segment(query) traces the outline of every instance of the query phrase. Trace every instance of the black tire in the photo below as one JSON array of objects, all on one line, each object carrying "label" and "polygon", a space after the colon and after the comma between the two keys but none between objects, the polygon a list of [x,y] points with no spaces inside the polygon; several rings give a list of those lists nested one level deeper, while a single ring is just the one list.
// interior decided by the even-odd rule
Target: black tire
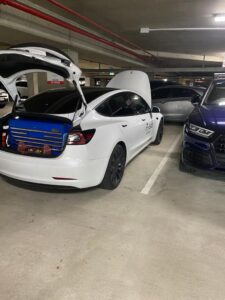
[{"label": "black tire", "polygon": [[179,165],[179,170],[182,172],[191,173],[195,173],[196,170],[190,166],[186,165],[183,161],[182,157],[182,153],[180,156]]},{"label": "black tire", "polygon": [[4,108],[6,105],[6,103],[2,104],[0,104],[0,108]]},{"label": "black tire", "polygon": [[159,126],[156,138],[154,142],[151,144],[155,145],[159,145],[160,144],[162,140],[163,134],[164,125],[163,120],[161,120]]},{"label": "black tire", "polygon": [[126,153],[122,145],[118,144],[117,144],[113,150],[112,154],[111,154],[107,168],[102,183],[100,184],[100,188],[111,190],[112,190],[118,187],[122,179],[125,167],[126,159]]}]

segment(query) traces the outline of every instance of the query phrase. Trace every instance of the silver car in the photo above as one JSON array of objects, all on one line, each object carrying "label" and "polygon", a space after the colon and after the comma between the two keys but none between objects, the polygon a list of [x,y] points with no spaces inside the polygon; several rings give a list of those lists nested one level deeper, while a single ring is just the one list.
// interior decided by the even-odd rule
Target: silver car
[{"label": "silver car", "polygon": [[161,112],[164,116],[165,121],[184,122],[192,111],[194,107],[191,102],[194,97],[198,102],[203,95],[204,95],[206,88],[196,87],[178,86],[172,85],[174,86],[169,86],[157,88],[152,91],[152,102],[153,106],[159,107]]}]

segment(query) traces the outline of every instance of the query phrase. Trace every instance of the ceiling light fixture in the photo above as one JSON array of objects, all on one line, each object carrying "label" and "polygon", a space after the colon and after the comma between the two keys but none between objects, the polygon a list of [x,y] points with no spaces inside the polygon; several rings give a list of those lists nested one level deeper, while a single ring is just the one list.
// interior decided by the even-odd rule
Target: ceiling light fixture
[{"label": "ceiling light fixture", "polygon": [[214,21],[217,22],[225,22],[225,14],[214,14]]},{"label": "ceiling light fixture", "polygon": [[143,34],[147,34],[152,32],[165,31],[225,31],[225,27],[207,27],[201,28],[203,27],[197,28],[154,28],[142,27],[144,28],[140,28],[140,33]]},{"label": "ceiling light fixture", "polygon": [[147,27],[141,27],[140,29],[140,33],[143,34],[148,34],[149,33],[151,29]]}]

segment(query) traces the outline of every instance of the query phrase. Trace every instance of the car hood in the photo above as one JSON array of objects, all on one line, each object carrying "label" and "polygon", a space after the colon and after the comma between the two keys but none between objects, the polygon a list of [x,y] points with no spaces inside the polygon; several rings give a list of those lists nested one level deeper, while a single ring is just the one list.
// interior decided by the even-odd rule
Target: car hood
[{"label": "car hood", "polygon": [[145,72],[141,71],[131,70],[126,70],[128,71],[123,71],[117,74],[111,79],[107,85],[107,87],[119,89],[128,90],[138,94],[148,103],[151,108],[152,106],[150,81],[148,76]]},{"label": "car hood", "polygon": [[225,133],[225,107],[221,106],[207,105],[208,106],[202,105],[200,106],[195,108],[193,112],[191,114],[189,118],[189,122],[214,130],[218,130],[224,133]]},{"label": "car hood", "polygon": [[55,48],[40,44],[32,43],[28,44],[18,45],[6,50],[0,50],[0,80],[14,101],[18,97],[19,97],[16,86],[16,82],[17,78],[29,73],[48,71],[52,72],[61,76],[73,83],[75,83],[82,97],[85,106],[87,105],[81,89],[79,83],[79,79],[81,75],[81,71],[74,63],[69,56],[59,50]]}]

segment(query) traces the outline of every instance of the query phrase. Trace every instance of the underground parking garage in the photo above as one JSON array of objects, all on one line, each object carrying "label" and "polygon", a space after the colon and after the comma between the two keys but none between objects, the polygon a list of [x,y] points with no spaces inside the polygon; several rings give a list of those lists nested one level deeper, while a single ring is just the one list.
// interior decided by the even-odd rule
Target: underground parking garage
[{"label": "underground parking garage", "polygon": [[150,300],[225,299],[225,220],[224,184],[225,180],[225,64],[224,60],[225,4],[221,1],[182,0],[138,1],[56,1],[0,0],[0,236],[0,299],[109,300]]}]

